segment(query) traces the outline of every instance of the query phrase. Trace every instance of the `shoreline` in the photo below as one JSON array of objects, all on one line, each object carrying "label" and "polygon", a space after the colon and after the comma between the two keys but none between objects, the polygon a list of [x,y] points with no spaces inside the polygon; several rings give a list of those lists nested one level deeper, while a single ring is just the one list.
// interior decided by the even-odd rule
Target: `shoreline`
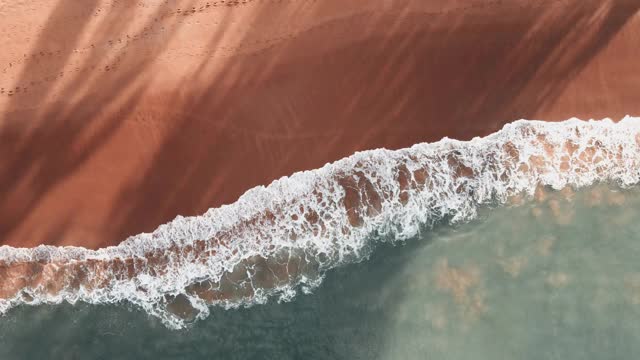
[{"label": "shoreline", "polygon": [[[639,3],[634,1],[502,2],[475,1],[468,10],[454,9],[463,2],[429,1],[386,1],[377,4],[331,0],[274,5],[268,1],[237,6],[198,9],[189,15],[177,15],[178,1],[169,8],[105,8],[100,1],[66,7],[44,0],[33,5],[44,10],[39,31],[16,32],[2,44],[7,51],[0,58],[0,84],[29,84],[19,93],[0,95],[0,153],[7,154],[0,159],[0,194],[5,200],[0,206],[0,244],[27,247],[41,244],[82,246],[91,249],[115,245],[132,235],[150,231],[178,216],[200,215],[210,208],[235,202],[244,191],[298,171],[314,169],[359,151],[382,147],[396,149],[446,137],[464,139],[492,134],[508,121],[523,118],[562,120],[572,117],[598,118],[640,114]],[[32,14],[17,8],[3,29],[24,23]],[[81,14],[102,9],[90,19]],[[109,20],[120,27],[104,28]],[[13,64],[24,53],[26,61]]]},{"label": "shoreline", "polygon": [[[523,196],[540,204],[545,203],[544,185],[559,190],[558,195],[569,200],[574,192],[566,187],[583,188],[610,181],[622,188],[638,185],[638,155],[640,145],[639,118],[628,117],[617,123],[609,120],[585,122],[574,119],[559,123],[523,120],[509,125],[495,134],[465,142],[446,140],[395,151],[377,150],[362,152],[313,171],[302,172],[248,192],[236,203],[209,211],[198,217],[178,218],[149,234],[140,234],[117,246],[94,251],[83,248],[41,247],[35,249],[0,247],[0,273],[5,281],[0,282],[0,314],[19,304],[34,305],[81,301],[94,304],[128,301],[161,318],[168,327],[183,327],[183,320],[207,317],[210,304],[230,307],[261,303],[275,296],[290,300],[300,287],[313,288],[319,285],[324,272],[367,255],[367,249],[382,242],[407,240],[438,224],[467,222],[477,217],[480,208],[495,202],[509,206],[522,204]],[[556,224],[570,224],[572,214],[563,212],[561,203],[549,201],[548,206]],[[619,206],[624,204],[624,196],[605,200]],[[603,201],[602,194],[594,193],[593,204]]]}]

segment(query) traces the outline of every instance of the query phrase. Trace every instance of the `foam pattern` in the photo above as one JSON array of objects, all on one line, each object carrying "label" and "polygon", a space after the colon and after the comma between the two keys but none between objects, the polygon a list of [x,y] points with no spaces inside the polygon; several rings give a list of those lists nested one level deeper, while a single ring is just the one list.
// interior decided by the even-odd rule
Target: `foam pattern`
[{"label": "foam pattern", "polygon": [[152,232],[133,236],[118,245],[93,251],[85,248],[41,246],[32,249],[0,246],[0,313],[19,305],[84,301],[96,304],[128,302],[161,319],[170,328],[181,328],[194,321],[208,316],[210,306],[237,307],[263,303],[271,299],[290,300],[299,292],[309,292],[320,284],[326,271],[335,267],[365,259],[378,243],[404,241],[441,222],[457,223],[473,219],[480,206],[506,204],[512,196],[532,196],[537,186],[544,185],[559,189],[568,186],[579,188],[599,182],[613,182],[624,188],[640,182],[640,118],[627,117],[616,123],[609,119],[594,121],[569,120],[557,123],[521,120],[509,124],[497,133],[465,142],[448,139],[394,151],[382,149],[360,152],[315,170],[299,172],[248,191],[235,203],[210,210],[201,216],[177,218]]}]

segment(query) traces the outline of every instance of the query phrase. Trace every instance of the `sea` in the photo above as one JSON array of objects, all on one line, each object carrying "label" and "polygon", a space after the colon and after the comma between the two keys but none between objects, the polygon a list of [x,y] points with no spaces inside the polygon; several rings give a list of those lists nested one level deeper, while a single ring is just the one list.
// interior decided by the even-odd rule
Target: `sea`
[{"label": "sea", "polygon": [[633,358],[640,350],[640,235],[640,119],[628,117],[618,122],[569,120],[558,124],[523,120],[508,125],[498,133],[466,142],[447,139],[402,150],[377,150],[362,152],[316,170],[298,173],[247,192],[238,202],[193,218],[179,217],[152,233],[133,236],[118,246],[95,251],[79,248],[40,247],[33,249],[0,247],[0,359],[610,359]]}]

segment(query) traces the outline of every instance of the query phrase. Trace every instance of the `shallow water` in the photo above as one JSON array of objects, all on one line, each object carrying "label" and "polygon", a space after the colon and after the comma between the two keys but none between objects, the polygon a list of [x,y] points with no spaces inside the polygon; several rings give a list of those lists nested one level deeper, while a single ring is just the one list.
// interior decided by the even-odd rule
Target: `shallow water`
[{"label": "shallow water", "polygon": [[94,306],[85,304],[46,306],[19,306],[0,319],[0,359],[139,359],[143,358],[230,359],[473,359],[517,358],[522,359],[581,359],[632,358],[640,349],[640,267],[637,262],[640,250],[640,187],[614,191],[602,185],[576,192],[566,190],[537,192],[536,198],[515,206],[481,210],[478,220],[456,227],[440,227],[398,246],[382,245],[367,260],[330,271],[322,285],[311,294],[299,296],[290,303],[271,303],[238,310],[213,309],[210,317],[184,330],[169,330],[157,319],[127,305]]},{"label": "shallow water", "polygon": [[[569,120],[557,123],[521,120],[508,124],[499,132],[465,142],[448,139],[393,151],[382,149],[361,152],[314,170],[301,172],[249,190],[233,204],[211,209],[199,216],[179,217],[152,232],[135,235],[116,246],[93,250],[76,247],[39,246],[35,248],[0,247],[0,315],[22,304],[36,305],[84,302],[99,305],[129,303],[160,319],[170,329],[183,329],[191,320],[208,318],[211,307],[237,308],[249,304],[263,304],[270,299],[293,299],[298,292],[316,288],[328,270],[360,261],[382,242],[402,242],[413,238],[438,224],[459,224],[477,218],[477,211],[488,204],[504,204],[520,194],[532,196],[540,184],[559,189],[567,186],[584,187],[600,182],[614,182],[622,186],[640,184],[640,118],[626,117],[617,123],[609,119],[598,121]],[[548,206],[560,222],[571,222],[571,217],[556,200]]]}]

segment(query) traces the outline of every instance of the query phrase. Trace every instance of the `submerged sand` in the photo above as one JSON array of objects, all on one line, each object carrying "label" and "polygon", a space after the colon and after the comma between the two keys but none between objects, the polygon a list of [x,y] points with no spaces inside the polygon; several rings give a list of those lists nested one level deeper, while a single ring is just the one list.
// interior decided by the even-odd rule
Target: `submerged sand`
[{"label": "submerged sand", "polygon": [[640,114],[640,2],[633,0],[498,1],[406,0],[358,0],[152,1],[126,2],[89,0],[71,3],[56,1],[0,2],[0,197],[0,243],[16,246],[75,245],[96,248],[119,243],[130,235],[150,231],[178,215],[196,215],[211,207],[234,202],[246,190],[300,170],[316,168],[360,150],[382,147],[400,148],[446,136],[465,139],[491,133],[513,119],[621,118],[624,114]]}]

